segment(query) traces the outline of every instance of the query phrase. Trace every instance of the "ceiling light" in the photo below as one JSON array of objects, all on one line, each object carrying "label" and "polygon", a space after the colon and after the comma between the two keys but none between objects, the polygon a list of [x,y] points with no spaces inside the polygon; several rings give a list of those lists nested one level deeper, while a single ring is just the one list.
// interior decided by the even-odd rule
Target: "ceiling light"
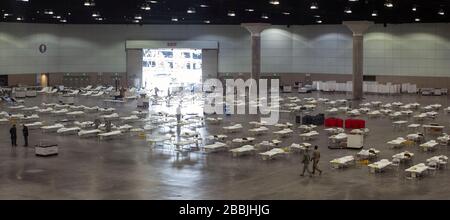
[{"label": "ceiling light", "polygon": [[229,11],[228,14],[228,16],[232,17],[236,16],[235,12],[233,11]]},{"label": "ceiling light", "polygon": [[207,8],[208,6],[209,5],[201,4],[200,7],[203,8]]},{"label": "ceiling light", "polygon": [[98,12],[93,12],[92,17],[100,17],[100,13]]},{"label": "ceiling light", "polygon": [[65,19],[61,19],[60,22],[63,23],[67,23],[67,20]]},{"label": "ceiling light", "polygon": [[373,16],[371,17],[377,17],[378,16],[378,12],[377,11],[373,11],[371,15]]},{"label": "ceiling light", "polygon": [[29,2],[29,0],[18,0],[16,1],[23,2]]},{"label": "ceiling light", "polygon": [[196,13],[196,12],[195,8],[191,7],[187,9],[187,13],[191,14]]},{"label": "ceiling light", "polygon": [[444,14],[445,16],[445,13],[443,9],[440,9],[438,13],[438,14],[443,16]]},{"label": "ceiling light", "polygon": [[139,23],[141,21],[139,20],[133,20],[133,23]]},{"label": "ceiling light", "polygon": [[138,14],[134,16],[134,19],[137,20],[142,20],[143,18],[141,17],[143,16]]},{"label": "ceiling light", "polygon": [[204,23],[209,24],[211,22],[209,20],[205,20]]},{"label": "ceiling light", "polygon": [[321,24],[322,22],[322,20],[318,20],[315,22]]},{"label": "ceiling light", "polygon": [[352,11],[350,7],[348,7],[343,11],[348,14],[352,13]]},{"label": "ceiling light", "polygon": [[52,15],[55,13],[50,9],[45,9],[44,12],[44,14],[48,15]]},{"label": "ceiling light", "polygon": [[282,12],[283,15],[290,15],[292,13],[288,12]]},{"label": "ceiling light", "polygon": [[6,17],[12,16],[12,14],[8,13],[4,13],[3,16]]},{"label": "ceiling light", "polygon": [[315,18],[320,18],[322,16],[318,15],[314,15]]},{"label": "ceiling light", "polygon": [[254,10],[255,9],[247,8],[249,9],[245,9],[245,11],[249,12],[253,12]]},{"label": "ceiling light", "polygon": [[422,20],[419,18],[415,18],[415,22],[420,22]]},{"label": "ceiling light", "polygon": [[24,18],[20,16],[15,19],[18,21],[23,21],[24,19]]},{"label": "ceiling light", "polygon": [[56,19],[61,19],[61,16],[57,15],[52,17]]},{"label": "ceiling light", "polygon": [[412,11],[417,11],[417,6],[415,4],[412,8]]},{"label": "ceiling light", "polygon": [[269,3],[273,5],[278,5],[281,3],[277,0],[270,0]]},{"label": "ceiling light", "polygon": [[269,18],[267,14],[263,13],[265,14],[262,14],[261,18],[264,19],[268,19]]},{"label": "ceiling light", "polygon": [[141,5],[141,9],[144,10],[149,11],[147,10],[151,10],[150,4],[146,3],[145,3]]},{"label": "ceiling light", "polygon": [[96,17],[95,20],[99,21],[103,21],[104,19],[101,17]]},{"label": "ceiling light", "polygon": [[155,4],[159,2],[155,0],[150,0],[152,1],[148,1],[153,4]]},{"label": "ceiling light", "polygon": [[319,8],[317,3],[315,2],[313,2],[310,7],[310,9],[314,10]]},{"label": "ceiling light", "polygon": [[348,0],[351,2],[358,2],[360,0]]},{"label": "ceiling light", "polygon": [[392,8],[394,6],[392,2],[389,0],[387,1],[386,1],[384,5],[385,7]]},{"label": "ceiling light", "polygon": [[177,17],[173,17],[172,16],[171,21],[177,22],[178,20],[178,18]]},{"label": "ceiling light", "polygon": [[95,6],[95,1],[93,0],[85,0],[84,5],[84,6],[91,7]]}]

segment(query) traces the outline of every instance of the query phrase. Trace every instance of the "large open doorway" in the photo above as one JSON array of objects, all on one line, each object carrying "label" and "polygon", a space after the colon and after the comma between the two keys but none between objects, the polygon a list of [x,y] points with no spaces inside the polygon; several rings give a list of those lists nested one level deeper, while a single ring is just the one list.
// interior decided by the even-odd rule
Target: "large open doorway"
[{"label": "large open doorway", "polygon": [[202,51],[201,49],[161,48],[159,49],[143,49],[143,53],[142,86],[148,90],[153,90],[156,88],[160,91],[167,91],[176,88],[196,88],[202,85]]}]

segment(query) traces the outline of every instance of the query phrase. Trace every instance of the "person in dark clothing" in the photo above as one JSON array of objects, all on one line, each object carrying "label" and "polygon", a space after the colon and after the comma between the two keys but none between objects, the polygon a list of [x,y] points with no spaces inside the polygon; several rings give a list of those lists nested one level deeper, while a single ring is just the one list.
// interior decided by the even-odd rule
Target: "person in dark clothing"
[{"label": "person in dark clothing", "polygon": [[14,123],[10,130],[11,142],[13,147],[16,146],[17,146],[17,131],[16,126]]},{"label": "person in dark clothing", "polygon": [[302,164],[303,162],[303,171],[300,175],[300,176],[304,176],[306,170],[311,178],[312,174],[310,170],[309,169],[309,163],[311,158],[310,157],[308,150],[306,150],[303,154],[303,158],[301,162]]},{"label": "person in dark clothing", "polygon": [[315,146],[314,149],[313,154],[313,158],[312,156],[311,161],[313,161],[313,168],[312,173],[314,176],[316,169],[319,173],[320,176],[322,173],[322,169],[321,171],[318,167],[318,165],[320,158],[320,152],[318,150],[318,146]]},{"label": "person in dark clothing", "polygon": [[28,128],[24,123],[23,126],[23,130],[22,128],[24,140],[25,144],[24,142],[24,147],[28,147],[28,134],[29,136]]}]

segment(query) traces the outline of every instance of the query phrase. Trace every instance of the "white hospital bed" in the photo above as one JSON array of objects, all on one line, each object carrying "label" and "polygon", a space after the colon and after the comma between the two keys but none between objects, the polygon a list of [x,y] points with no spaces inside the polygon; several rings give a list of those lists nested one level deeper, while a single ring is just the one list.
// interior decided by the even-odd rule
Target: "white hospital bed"
[{"label": "white hospital bed", "polygon": [[386,159],[382,159],[382,160],[376,162],[368,165],[369,171],[372,173],[382,172],[387,168],[392,165],[392,164],[393,163]]},{"label": "white hospital bed", "polygon": [[63,124],[58,124],[60,123],[57,124],[46,126],[41,127],[42,132],[47,133],[55,132],[61,128],[65,127],[64,126]]},{"label": "white hospital bed", "polygon": [[81,111],[72,111],[74,112],[70,112],[66,113],[67,116],[73,118],[80,117],[85,115],[85,112]]},{"label": "white hospital bed", "polygon": [[119,119],[119,115],[117,113],[113,113],[109,115],[101,115],[100,118],[107,120],[115,120]]},{"label": "white hospital bed", "polygon": [[316,131],[311,131],[311,132],[300,134],[300,136],[304,141],[308,140],[312,140],[313,138],[318,136],[320,134]]},{"label": "white hospital bed", "polygon": [[288,122],[285,123],[280,123],[273,125],[276,127],[280,129],[283,129],[290,128],[294,125]]},{"label": "white hospital bed", "polygon": [[223,127],[224,130],[228,133],[234,133],[242,131],[243,128],[241,124],[236,124],[232,126]]},{"label": "white hospital bed", "polygon": [[349,110],[346,114],[351,117],[356,117],[361,115],[360,111],[356,109],[350,111]]},{"label": "white hospital bed", "polygon": [[446,167],[448,162],[448,157],[444,155],[439,155],[441,156],[434,156],[426,160],[427,167],[428,166],[432,168],[438,169],[442,169]]},{"label": "white hospital bed", "polygon": [[32,122],[34,123],[29,123],[24,125],[27,126],[29,130],[33,130],[38,129],[43,126],[43,123],[41,122]]},{"label": "white hospital bed", "polygon": [[450,135],[449,135],[445,133],[444,132],[441,136],[437,137],[438,142],[442,145],[448,145],[450,140]]},{"label": "white hospital bed", "polygon": [[270,160],[278,157],[285,156],[288,154],[282,149],[280,148],[274,148],[270,150],[259,154],[261,156],[262,160]]},{"label": "white hospital bed", "polygon": [[398,137],[397,139],[393,140],[387,142],[387,144],[391,146],[391,148],[397,148],[402,147],[405,143],[406,145],[407,140],[402,137]]},{"label": "white hospital bed", "polygon": [[205,121],[210,124],[219,124],[221,123],[223,119],[219,117],[215,118],[206,118]]},{"label": "white hospital bed", "polygon": [[315,125],[302,125],[297,128],[299,128],[301,132],[306,133],[304,132],[309,132],[315,129],[316,128],[318,127]]},{"label": "white hospital bed", "polygon": [[94,113],[99,111],[99,107],[97,106],[91,107],[87,107],[85,106],[83,110],[84,112],[89,113]]},{"label": "white hospital bed", "polygon": [[257,128],[249,129],[249,132],[254,135],[257,136],[257,135],[261,135],[265,134],[270,130],[266,127],[261,127]]},{"label": "white hospital bed", "polygon": [[250,145],[246,145],[238,148],[232,149],[230,151],[234,157],[242,156],[251,154],[255,153],[256,150],[254,146]]},{"label": "white hospital bed", "polygon": [[61,128],[57,130],[58,135],[59,134],[68,135],[73,135],[78,134],[78,133],[81,129],[78,127],[72,127],[70,128]]},{"label": "white hospital bed", "polygon": [[148,111],[132,111],[131,114],[134,115],[138,116],[139,118],[143,118],[147,116],[149,113]]},{"label": "white hospital bed", "polygon": [[20,117],[20,121],[23,123],[28,123],[37,121],[41,118],[36,114],[34,114],[29,116],[25,116],[21,118]]},{"label": "white hospital bed", "polygon": [[399,153],[392,156],[393,160],[396,159],[397,159],[401,162],[405,162],[409,161],[414,157],[414,153],[408,152],[409,151],[405,151],[400,153]]},{"label": "white hospital bed", "polygon": [[253,126],[254,128],[263,127],[261,126],[266,126],[267,124],[267,122],[263,121],[253,121],[248,123]]},{"label": "white hospital bed", "polygon": [[122,117],[119,119],[124,123],[132,123],[137,122],[141,119],[136,115],[130,115],[132,116]]},{"label": "white hospital bed", "polygon": [[89,91],[87,92],[79,95],[84,96],[91,96],[93,93],[93,91]]},{"label": "white hospital bed", "polygon": [[308,150],[309,150],[312,145],[308,143],[302,143],[300,144],[292,143],[289,147],[290,152],[297,153],[303,153]]},{"label": "white hospital bed", "polygon": [[50,107],[43,109],[38,109],[34,111],[41,114],[46,114],[51,112],[55,110],[54,109]]},{"label": "white hospital bed", "polygon": [[233,143],[237,146],[239,147],[246,144],[251,143],[256,139],[252,137],[247,137],[245,138],[236,138],[232,140],[232,144]]},{"label": "white hospital bed", "polygon": [[75,121],[74,124],[75,125],[82,128],[87,128],[92,127],[94,126],[94,122],[90,121],[81,122],[77,121]]},{"label": "white hospital bed", "polygon": [[204,151],[208,153],[222,151],[227,149],[228,148],[226,144],[219,142],[215,142],[214,144],[206,145],[203,147]]},{"label": "white hospital bed", "polygon": [[132,128],[133,130],[133,126],[126,124],[119,126],[117,129],[122,132],[124,132],[122,133],[129,132]]},{"label": "white hospital bed", "polygon": [[355,163],[355,159],[354,156],[344,156],[346,157],[337,158],[330,161],[332,168],[336,169],[340,168],[344,168],[354,164]]},{"label": "white hospital bed", "polygon": [[285,128],[285,129],[278,131],[272,133],[274,134],[279,138],[284,138],[288,137],[292,135],[294,131],[293,130],[289,128]]},{"label": "white hospital bed", "polygon": [[68,113],[70,111],[67,109],[59,109],[61,110],[56,110],[51,112],[51,114],[56,115],[63,115]]},{"label": "white hospital bed", "polygon": [[376,149],[372,148],[371,148],[367,150],[362,150],[359,152],[357,154],[358,159],[365,160],[370,160],[375,158],[379,155],[380,151]]},{"label": "white hospital bed", "polygon": [[98,111],[104,113],[113,113],[115,110],[115,108],[98,108]]},{"label": "white hospital bed", "polygon": [[431,140],[427,142],[420,145],[420,146],[423,150],[424,151],[431,151],[436,149],[436,145],[437,147],[439,143],[435,140]]},{"label": "white hospital bed", "polygon": [[78,136],[81,137],[96,137],[100,132],[101,134],[101,130],[97,129],[93,129],[89,130],[82,130],[78,132]]},{"label": "white hospital bed", "polygon": [[117,130],[115,131],[114,131],[103,133],[98,134],[99,139],[102,140],[110,139],[121,136],[122,134],[122,132],[118,130]]},{"label": "white hospital bed", "polygon": [[261,150],[268,150],[273,148],[278,147],[278,145],[282,142],[280,141],[275,139],[275,140],[268,141],[266,140],[259,143],[254,146],[260,151]]},{"label": "white hospital bed", "polygon": [[372,111],[366,114],[371,118],[376,118],[382,115],[382,113],[380,111],[376,110],[374,111]]},{"label": "white hospital bed", "polygon": [[34,106],[32,107],[27,107],[20,109],[21,111],[26,112],[30,112],[38,110],[40,108],[38,106]]},{"label": "white hospital bed", "polygon": [[346,131],[342,128],[327,128],[323,130],[326,131],[328,135],[335,135],[340,133],[344,133]]},{"label": "white hospital bed", "polygon": [[407,175],[407,177],[412,178],[414,179],[422,176],[428,171],[429,167],[423,163],[421,163],[416,165],[415,165],[407,169],[405,169],[405,171]]},{"label": "white hospital bed", "polygon": [[7,118],[0,118],[0,125],[5,125],[10,123],[10,120]]},{"label": "white hospital bed", "polygon": [[338,109],[336,108],[332,108],[325,110],[326,114],[331,115],[336,115],[338,113]]}]

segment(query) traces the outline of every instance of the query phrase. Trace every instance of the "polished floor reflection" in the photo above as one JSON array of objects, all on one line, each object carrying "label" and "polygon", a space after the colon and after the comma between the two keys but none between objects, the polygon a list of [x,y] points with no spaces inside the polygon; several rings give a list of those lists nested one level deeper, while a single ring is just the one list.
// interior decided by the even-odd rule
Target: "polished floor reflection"
[{"label": "polished floor reflection", "polygon": [[[100,141],[95,138],[81,139],[76,136],[62,136],[55,134],[42,134],[39,129],[30,132],[30,144],[35,145],[41,140],[59,144],[60,155],[53,157],[43,158],[34,156],[34,148],[19,147],[23,144],[19,131],[18,148],[11,148],[9,140],[8,126],[1,125],[0,140],[0,199],[446,199],[450,198],[450,189],[447,185],[450,180],[449,170],[439,171],[435,174],[419,180],[407,180],[403,171],[406,167],[375,175],[369,174],[367,166],[359,165],[342,170],[332,170],[328,161],[338,157],[355,154],[353,150],[328,150],[327,145],[327,137],[322,127],[318,129],[320,137],[310,143],[319,145],[322,156],[320,165],[324,172],[322,176],[308,177],[300,177],[300,155],[294,154],[272,161],[263,161],[254,156],[234,158],[228,153],[207,154],[200,152],[179,152],[163,148],[151,148],[144,139],[134,136],[125,136],[115,140]],[[405,137],[410,131],[393,131],[390,118],[371,119],[361,116],[367,120],[367,126],[371,131],[365,141],[366,148],[373,147],[381,150],[380,159],[387,158],[405,149],[394,150],[389,148],[385,142],[401,136]],[[399,101],[404,103],[418,102],[423,105],[439,103],[445,107],[449,106],[448,97],[425,97],[413,95],[388,96],[368,95],[366,101],[379,100],[385,102]],[[224,122],[220,125],[210,125],[202,129],[203,134],[219,134],[222,127],[234,123],[243,123],[245,132],[250,127],[247,122],[258,119],[255,116],[224,116]],[[434,155],[450,155],[447,146],[441,146],[434,152],[421,152],[417,146],[406,150],[416,153],[413,163],[419,163]],[[350,97],[342,94],[313,93],[306,95],[288,94],[284,96],[292,96],[336,99]],[[57,101],[57,97],[49,96],[26,99],[26,106],[38,105],[43,102]],[[102,99],[90,98],[78,98],[76,103],[89,106],[100,105]],[[444,131],[448,131],[449,117],[442,109],[434,122],[447,126]],[[123,106],[115,106],[121,114],[135,109],[136,102],[130,102]],[[287,146],[294,142],[301,143],[297,130],[292,137],[284,139],[282,145]],[[281,122],[295,122],[293,116],[283,112]],[[257,138],[256,143],[274,138],[270,133]],[[248,133],[236,133],[229,137],[247,137]],[[318,107],[315,113],[324,111],[323,105]],[[56,119],[42,116],[48,122]],[[5,104],[1,104],[0,111],[6,110]]]}]

